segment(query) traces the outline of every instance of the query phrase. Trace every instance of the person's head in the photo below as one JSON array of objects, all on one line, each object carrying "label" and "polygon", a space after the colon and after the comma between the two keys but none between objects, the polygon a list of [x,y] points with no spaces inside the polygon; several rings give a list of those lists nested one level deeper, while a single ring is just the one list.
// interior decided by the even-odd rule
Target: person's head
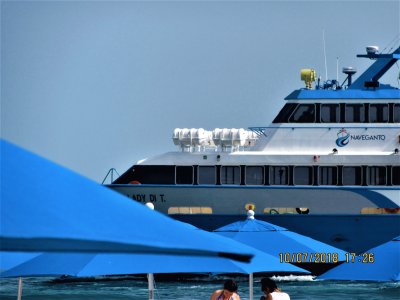
[{"label": "person's head", "polygon": [[233,280],[229,279],[230,280],[226,280],[224,284],[224,295],[227,297],[229,297],[233,295],[233,293],[236,293],[238,289],[238,287],[237,283]]},{"label": "person's head", "polygon": [[277,289],[278,289],[277,285],[276,284],[272,279],[268,278],[263,278],[261,281],[261,288],[262,292],[269,293],[271,293]]}]

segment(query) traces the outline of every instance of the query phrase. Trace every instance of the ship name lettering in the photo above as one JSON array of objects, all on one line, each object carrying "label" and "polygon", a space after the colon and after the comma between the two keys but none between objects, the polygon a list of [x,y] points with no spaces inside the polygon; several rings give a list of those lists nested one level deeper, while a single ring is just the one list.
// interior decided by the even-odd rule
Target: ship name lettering
[{"label": "ship name lettering", "polygon": [[134,194],[130,197],[133,199],[137,201],[137,202],[141,202],[145,203],[147,202],[146,198],[147,200],[153,203],[158,201],[162,202],[166,202],[165,195],[163,194],[158,194],[160,195],[154,194]]},{"label": "ship name lettering", "polygon": [[133,195],[133,197],[136,201],[141,202],[146,202],[146,195],[144,194],[135,194],[137,195]]},{"label": "ship name lettering", "polygon": [[370,140],[374,141],[376,140],[380,141],[384,141],[386,137],[385,135],[351,135],[351,140]]},{"label": "ship name lettering", "polygon": [[150,201],[151,202],[157,202],[157,195],[153,194],[151,194],[149,195]]},{"label": "ship name lettering", "polygon": [[161,202],[166,202],[166,199],[164,198],[164,194],[160,194]]}]

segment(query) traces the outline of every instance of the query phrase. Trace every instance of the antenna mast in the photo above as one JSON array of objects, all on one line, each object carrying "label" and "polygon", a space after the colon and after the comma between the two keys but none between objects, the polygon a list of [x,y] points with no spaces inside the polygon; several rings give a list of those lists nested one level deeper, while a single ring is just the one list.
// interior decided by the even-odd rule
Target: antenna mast
[{"label": "antenna mast", "polygon": [[323,28],[323,43],[324,55],[325,71],[325,81],[329,80],[328,79],[327,65],[326,52],[325,37],[325,31]]},{"label": "antenna mast", "polygon": [[338,72],[339,68],[339,57],[337,57],[336,60],[336,80],[338,81],[339,80],[338,78],[339,70]]}]

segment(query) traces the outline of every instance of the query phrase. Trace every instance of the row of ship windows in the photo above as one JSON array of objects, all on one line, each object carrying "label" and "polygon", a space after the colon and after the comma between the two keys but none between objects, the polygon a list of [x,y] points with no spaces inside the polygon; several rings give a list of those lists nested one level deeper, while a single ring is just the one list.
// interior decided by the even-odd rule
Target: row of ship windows
[{"label": "row of ship windows", "polygon": [[322,103],[310,104],[301,104],[289,103],[284,106],[273,122],[274,123],[400,123],[400,104],[389,103],[383,104],[354,103],[350,104],[344,103],[320,104]]},{"label": "row of ship windows", "polygon": [[[180,207],[168,207],[168,214],[213,214],[213,210],[211,207],[207,207],[191,206],[189,207],[185,206]],[[309,214],[313,212],[308,208],[269,207],[262,209],[263,214]],[[360,214],[400,214],[400,208],[384,208],[366,207],[361,209]],[[246,210],[250,209],[249,207],[254,210],[256,208],[254,204],[246,204]]]},{"label": "row of ship windows", "polygon": [[133,175],[128,182],[133,183],[153,184],[222,185],[276,185],[280,186],[291,185],[307,186],[312,185],[345,186],[364,186],[368,185],[379,186],[395,186],[400,185],[400,166],[135,166]]}]

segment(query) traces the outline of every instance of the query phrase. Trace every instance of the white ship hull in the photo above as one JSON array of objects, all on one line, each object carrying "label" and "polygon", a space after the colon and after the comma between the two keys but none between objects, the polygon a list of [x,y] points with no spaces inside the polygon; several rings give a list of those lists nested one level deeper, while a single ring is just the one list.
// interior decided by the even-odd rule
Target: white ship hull
[{"label": "white ship hull", "polygon": [[194,208],[205,207],[210,208],[212,214],[241,214],[245,217],[246,205],[253,205],[254,210],[257,215],[274,213],[279,208],[309,208],[309,214],[360,214],[368,208],[396,208],[400,206],[400,192],[398,188],[392,187],[377,188],[361,187],[302,187],[238,186],[194,186],[178,185],[174,186],[140,185],[112,185],[113,189],[135,200],[143,203],[152,202],[158,211],[168,214],[176,213],[175,208],[189,209],[193,207],[193,211],[187,213],[199,213]]}]

